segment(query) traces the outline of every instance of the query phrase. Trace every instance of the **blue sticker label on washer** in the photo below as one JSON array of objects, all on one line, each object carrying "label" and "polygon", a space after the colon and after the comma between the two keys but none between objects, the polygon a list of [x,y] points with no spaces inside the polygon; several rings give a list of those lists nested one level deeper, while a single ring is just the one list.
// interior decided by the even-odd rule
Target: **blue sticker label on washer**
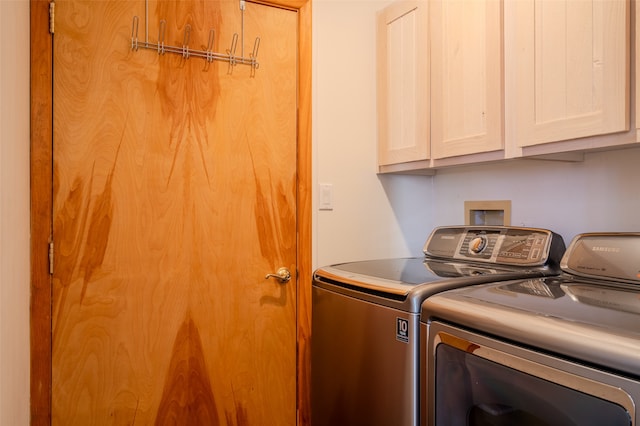
[{"label": "blue sticker label on washer", "polygon": [[409,321],[405,319],[397,317],[396,320],[396,339],[403,342],[408,343],[409,341]]}]

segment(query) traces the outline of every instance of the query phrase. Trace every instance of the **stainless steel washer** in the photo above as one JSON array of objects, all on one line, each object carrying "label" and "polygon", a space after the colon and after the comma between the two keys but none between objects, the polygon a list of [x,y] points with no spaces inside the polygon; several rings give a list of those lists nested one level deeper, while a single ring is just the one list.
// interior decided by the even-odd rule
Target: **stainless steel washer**
[{"label": "stainless steel washer", "polygon": [[460,426],[479,424],[494,425],[564,425],[597,426],[640,425],[640,308],[640,234],[583,234],[574,238],[562,260],[563,275],[555,277],[515,280],[452,290],[434,296],[424,301],[421,312],[422,360],[423,372],[421,382],[422,424]]},{"label": "stainless steel washer", "polygon": [[313,425],[377,425],[386,426],[417,425],[419,420],[419,374],[418,370],[420,306],[427,297],[442,291],[464,286],[526,277],[530,278],[558,274],[561,257],[565,247],[561,237],[547,230],[509,227],[458,227],[436,227],[424,245],[424,257],[377,260],[347,263],[320,268],[314,274],[312,298],[312,345],[311,361],[312,377],[311,404]]}]

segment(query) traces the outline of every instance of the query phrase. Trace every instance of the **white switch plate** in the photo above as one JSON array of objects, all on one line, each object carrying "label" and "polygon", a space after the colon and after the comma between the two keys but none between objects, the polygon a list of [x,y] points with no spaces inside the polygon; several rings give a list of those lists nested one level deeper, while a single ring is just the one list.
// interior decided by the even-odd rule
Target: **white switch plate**
[{"label": "white switch plate", "polygon": [[330,211],[333,210],[333,185],[324,183],[319,185],[319,210],[326,210]]}]

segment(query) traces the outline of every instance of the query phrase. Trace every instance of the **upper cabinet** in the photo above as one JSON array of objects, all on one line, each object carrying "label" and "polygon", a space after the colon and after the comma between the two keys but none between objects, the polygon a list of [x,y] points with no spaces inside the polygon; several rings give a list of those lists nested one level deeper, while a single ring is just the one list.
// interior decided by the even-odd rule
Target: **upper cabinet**
[{"label": "upper cabinet", "polygon": [[502,150],[504,145],[503,128],[503,53],[502,1],[492,0],[434,0],[429,2],[430,7],[431,41],[431,139],[432,158],[437,159],[491,151]]},{"label": "upper cabinet", "polygon": [[377,26],[378,34],[378,59],[377,74],[378,88],[378,162],[382,172],[385,166],[390,167],[395,164],[418,163],[414,168],[426,168],[430,157],[429,144],[429,74],[428,35],[428,3],[424,1],[402,1],[394,3],[379,13]]},{"label": "upper cabinet", "polygon": [[431,1],[402,1],[393,3],[378,14],[378,163],[380,172],[388,172],[430,169],[432,162],[449,157],[502,150],[504,145],[503,128],[503,114],[502,1],[490,0],[435,0]]},{"label": "upper cabinet", "polygon": [[515,83],[511,94],[514,98],[515,143],[522,147],[625,131],[629,129],[630,63],[629,2],[625,0],[518,0],[512,2],[514,25],[514,46],[507,59],[514,62]]},{"label": "upper cabinet", "polygon": [[631,112],[637,99],[631,96],[631,62],[636,56],[631,50],[631,28],[637,20],[631,19],[630,0],[426,0],[414,2],[395,2],[379,13],[378,32],[379,172],[414,172],[418,169],[432,173],[439,167],[521,157],[535,157],[574,160],[585,150],[613,148],[637,144],[640,133],[632,124]]}]

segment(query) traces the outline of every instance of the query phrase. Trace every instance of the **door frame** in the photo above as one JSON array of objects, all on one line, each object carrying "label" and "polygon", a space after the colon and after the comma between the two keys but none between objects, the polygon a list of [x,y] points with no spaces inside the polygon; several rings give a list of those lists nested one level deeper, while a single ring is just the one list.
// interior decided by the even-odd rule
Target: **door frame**
[{"label": "door frame", "polygon": [[[52,347],[52,281],[49,272],[49,242],[52,235],[53,185],[53,103],[52,95],[53,79],[53,38],[49,31],[49,0],[30,0],[30,24],[31,134],[31,156],[30,160],[31,192],[31,296],[30,326],[31,356],[30,398],[31,425],[51,425]],[[311,0],[249,0],[262,4],[296,10],[298,14],[298,65],[297,168],[297,265],[298,269],[296,318],[297,324],[297,425],[310,425],[310,343],[311,327],[312,223],[312,147],[311,114],[312,74],[311,57],[312,11]]]}]

